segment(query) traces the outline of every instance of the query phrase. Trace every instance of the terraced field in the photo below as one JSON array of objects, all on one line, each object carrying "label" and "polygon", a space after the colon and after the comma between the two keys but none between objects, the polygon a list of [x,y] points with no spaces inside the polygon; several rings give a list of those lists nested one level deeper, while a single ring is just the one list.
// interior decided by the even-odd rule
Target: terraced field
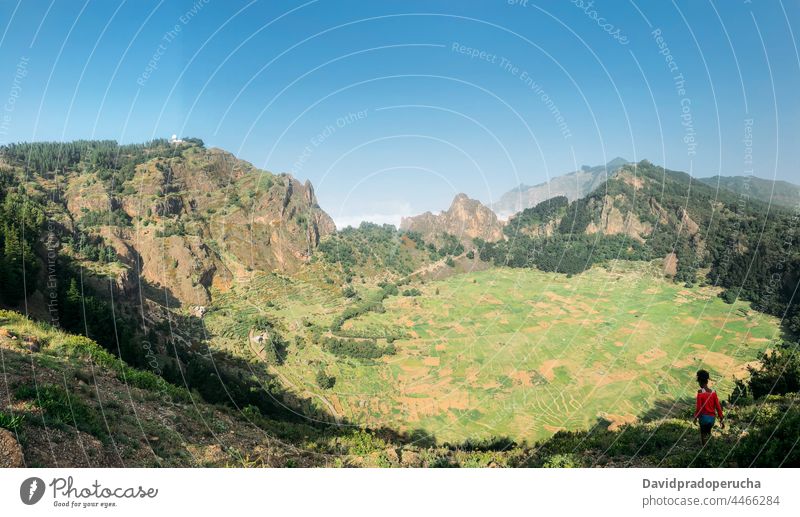
[{"label": "terraced field", "polygon": [[[662,279],[658,268],[649,264],[622,262],[595,268],[575,277],[518,269],[495,269],[454,276],[443,281],[415,284],[422,296],[391,296],[384,303],[385,313],[370,312],[346,322],[341,331],[364,336],[403,335],[396,342],[397,354],[369,362],[332,356],[318,345],[290,346],[284,365],[274,368],[291,388],[318,397],[321,404],[354,423],[424,431],[445,442],[502,435],[531,442],[562,429],[585,429],[601,418],[609,421],[612,428],[634,420],[658,403],[694,396],[694,373],[700,366],[709,369],[723,398],[731,391],[733,377],[744,374],[746,365],[778,335],[777,320],[751,310],[746,303],[725,304],[711,287],[687,288]],[[327,326],[337,310],[336,299],[306,285],[306,292],[285,290],[274,312],[290,321],[306,318]],[[337,379],[334,387],[325,391],[317,386],[314,379],[320,367]],[[288,325],[292,332],[301,332],[296,323]]]}]

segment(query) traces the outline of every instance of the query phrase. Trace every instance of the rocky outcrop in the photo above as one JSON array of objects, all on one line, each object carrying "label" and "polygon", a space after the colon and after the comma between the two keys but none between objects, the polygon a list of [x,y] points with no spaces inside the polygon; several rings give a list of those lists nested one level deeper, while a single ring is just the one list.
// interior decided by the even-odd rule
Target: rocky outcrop
[{"label": "rocky outcrop", "polygon": [[442,234],[450,234],[455,236],[466,245],[471,245],[473,239],[479,238],[489,242],[495,242],[503,239],[502,224],[493,211],[478,201],[470,198],[462,193],[455,197],[449,209],[437,215],[427,212],[418,216],[403,218],[400,225],[401,229],[420,233],[425,241],[436,243]]},{"label": "rocky outcrop", "polygon": [[678,259],[676,253],[672,252],[665,256],[663,263],[663,272],[665,276],[672,278],[677,274]]},{"label": "rocky outcrop", "polygon": [[276,178],[271,188],[255,198],[241,209],[228,212],[226,217],[215,218],[209,226],[211,236],[220,246],[246,267],[252,269],[292,272],[310,260],[312,252],[318,245],[321,238],[334,232],[335,226],[332,219],[320,209],[310,184],[303,185],[287,174]]},{"label": "rocky outcrop", "polygon": [[211,286],[226,288],[234,278],[252,270],[294,272],[307,262],[323,237],[336,231],[333,221],[319,206],[311,182],[301,183],[288,175],[276,175],[260,170],[222,150],[191,147],[173,156],[155,158],[137,166],[134,176],[126,185],[128,192],[117,201],[105,189],[104,183],[90,173],[69,178],[64,202],[73,220],[78,221],[88,211],[119,210],[131,218],[132,226],[97,226],[88,230],[102,238],[104,245],[113,248],[124,268],[116,285],[120,294],[134,293],[138,283],[165,289],[175,302],[191,305],[208,305]]},{"label": "rocky outcrop", "polygon": [[642,222],[636,214],[631,211],[623,211],[616,204],[624,201],[624,196],[611,197],[609,196],[603,196],[599,220],[590,222],[586,230],[586,234],[591,234],[600,233],[604,235],[626,235],[640,242],[645,242],[645,238],[651,234],[652,230],[652,226],[646,222]]}]

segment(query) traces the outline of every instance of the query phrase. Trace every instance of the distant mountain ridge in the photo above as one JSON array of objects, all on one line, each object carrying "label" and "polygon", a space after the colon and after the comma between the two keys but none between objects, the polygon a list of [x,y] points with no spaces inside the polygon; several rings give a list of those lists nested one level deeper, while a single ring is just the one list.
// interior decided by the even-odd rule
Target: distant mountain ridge
[{"label": "distant mountain ridge", "polygon": [[560,196],[566,197],[570,202],[585,196],[589,194],[609,178],[622,167],[630,162],[623,158],[617,157],[606,164],[592,167],[584,165],[581,170],[554,177],[546,182],[531,186],[521,184],[502,195],[499,200],[491,205],[491,209],[501,218],[505,219],[526,209],[534,207],[545,200]]},{"label": "distant mountain ridge", "polygon": [[715,188],[719,186],[740,195],[744,195],[770,204],[791,208],[796,207],[800,202],[800,186],[785,181],[765,179],[754,176],[714,176],[705,178],[699,178],[699,181]]}]

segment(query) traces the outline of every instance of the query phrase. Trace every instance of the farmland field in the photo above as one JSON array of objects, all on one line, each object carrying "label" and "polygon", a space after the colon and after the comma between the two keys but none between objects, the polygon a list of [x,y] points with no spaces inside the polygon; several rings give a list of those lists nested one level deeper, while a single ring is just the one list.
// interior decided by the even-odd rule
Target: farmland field
[{"label": "farmland field", "polygon": [[[584,429],[604,418],[613,428],[636,419],[655,405],[694,396],[694,373],[700,366],[709,370],[723,399],[731,392],[733,378],[745,374],[747,365],[779,335],[777,319],[751,310],[746,303],[725,304],[712,287],[687,287],[662,279],[658,267],[646,263],[615,262],[572,277],[535,270],[498,268],[454,276],[440,281],[414,284],[421,296],[391,296],[384,301],[385,313],[369,312],[344,323],[342,334],[380,337],[394,334],[397,353],[369,362],[333,356],[314,343],[299,347],[290,346],[284,364],[272,368],[291,390],[302,392],[351,423],[423,431],[444,442],[501,436],[530,441],[546,437],[561,429]],[[327,326],[336,313],[335,301],[306,288],[307,300],[287,289],[272,312],[288,319],[291,330],[298,331],[297,319],[304,316]],[[320,367],[337,380],[333,389],[318,388],[314,377]]]}]

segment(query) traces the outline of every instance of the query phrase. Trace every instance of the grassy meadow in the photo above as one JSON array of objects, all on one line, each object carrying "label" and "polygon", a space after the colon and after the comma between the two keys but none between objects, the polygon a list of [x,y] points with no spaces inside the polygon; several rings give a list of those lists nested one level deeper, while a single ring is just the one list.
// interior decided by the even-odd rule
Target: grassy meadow
[{"label": "grassy meadow", "polygon": [[[455,442],[501,436],[532,442],[549,436],[562,429],[587,429],[602,418],[613,429],[635,420],[656,406],[685,411],[695,392],[694,373],[700,366],[710,371],[722,398],[730,393],[734,378],[746,374],[746,366],[779,335],[777,319],[754,311],[745,303],[724,304],[713,287],[688,287],[663,279],[656,264],[614,262],[572,277],[528,269],[495,268],[407,286],[420,290],[420,296],[390,296],[383,302],[384,312],[368,312],[345,322],[337,335],[376,338],[380,344],[393,335],[397,353],[369,361],[333,356],[309,336],[313,328],[330,334],[328,325],[347,304],[330,285],[266,275],[236,287],[219,299],[207,317],[208,328],[218,337],[216,342],[247,356],[247,333],[253,319],[264,314],[279,322],[289,344],[282,364],[267,367],[292,391],[318,402],[321,408],[355,424],[426,432],[441,441]],[[314,379],[320,370],[336,379],[334,387],[323,389]]]}]

